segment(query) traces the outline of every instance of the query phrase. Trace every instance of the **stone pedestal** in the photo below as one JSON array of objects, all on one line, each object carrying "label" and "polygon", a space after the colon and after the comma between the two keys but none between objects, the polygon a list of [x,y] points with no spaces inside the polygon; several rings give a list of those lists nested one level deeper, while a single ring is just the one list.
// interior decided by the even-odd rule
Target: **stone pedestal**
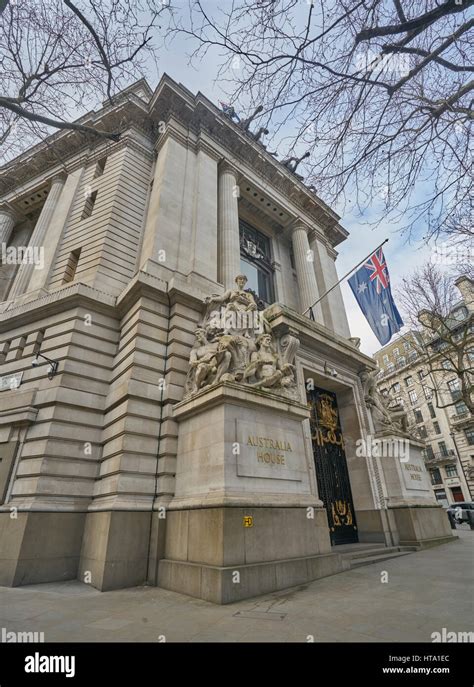
[{"label": "stone pedestal", "polygon": [[388,433],[380,434],[376,435],[386,446],[401,447],[397,455],[387,456],[382,453],[381,459],[388,498],[388,509],[395,526],[399,544],[424,547],[437,545],[454,539],[445,510],[436,501],[422,455],[423,444],[413,439]]},{"label": "stone pedestal", "polygon": [[174,406],[174,416],[179,424],[176,494],[168,507],[165,558],[159,562],[158,586],[219,603],[226,603],[301,584],[342,570],[342,557],[331,552],[326,512],[312,490],[301,422],[309,416],[306,406],[278,395],[229,382],[213,386]]}]

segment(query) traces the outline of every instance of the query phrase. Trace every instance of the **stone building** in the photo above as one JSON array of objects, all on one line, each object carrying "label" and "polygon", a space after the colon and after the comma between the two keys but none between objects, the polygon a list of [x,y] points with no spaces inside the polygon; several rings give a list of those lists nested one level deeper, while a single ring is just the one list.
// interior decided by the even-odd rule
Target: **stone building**
[{"label": "stone building", "polygon": [[[474,419],[461,397],[460,382],[453,369],[449,350],[438,337],[429,335],[429,340],[422,340],[420,333],[413,331],[392,341],[374,355],[380,369],[378,383],[381,392],[392,404],[397,403],[406,408],[410,421],[426,445],[424,456],[437,500],[444,506],[457,502],[473,500],[474,490]],[[469,278],[463,277],[455,281],[462,297],[451,312],[451,329],[459,331],[459,337],[467,326],[467,336],[464,348],[466,368],[474,361],[474,332],[472,328],[473,300],[473,285]],[[440,356],[440,344],[445,355]]]},{"label": "stone building", "polygon": [[[351,336],[339,287],[313,308],[313,318],[303,314],[336,280],[337,246],[348,237],[337,216],[289,167],[275,160],[249,131],[233,122],[199,92],[196,96],[164,75],[154,93],[143,80],[121,93],[113,102],[79,120],[107,132],[122,132],[118,141],[65,130],[18,157],[0,171],[0,243],[2,247],[0,325],[1,378],[0,413],[0,585],[14,585],[78,578],[105,590],[148,582],[220,602],[282,588],[343,569],[337,545],[346,541],[420,545],[444,541],[451,535],[414,456],[406,473],[397,465],[357,452],[358,441],[373,431],[359,373],[376,368],[373,360],[360,352]],[[230,302],[238,273],[247,277],[246,298],[265,311],[266,340],[238,339],[253,347],[252,362],[239,376],[228,367],[231,354],[221,340],[203,342],[212,349],[206,363],[196,343],[209,295]],[[197,388],[227,359],[227,370],[219,384],[210,384],[187,399],[184,390],[194,368]]]}]

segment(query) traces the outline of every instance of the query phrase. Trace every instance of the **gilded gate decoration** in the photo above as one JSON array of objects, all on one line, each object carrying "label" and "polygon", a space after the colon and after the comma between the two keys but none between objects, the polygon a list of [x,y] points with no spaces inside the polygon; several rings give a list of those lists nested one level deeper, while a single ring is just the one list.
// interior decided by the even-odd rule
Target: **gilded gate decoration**
[{"label": "gilded gate decoration", "polygon": [[344,440],[340,423],[336,394],[322,389],[315,389],[308,392],[308,405],[311,411],[310,418],[312,441],[319,495],[326,508],[332,544],[340,544],[358,542],[357,528],[344,446]]}]

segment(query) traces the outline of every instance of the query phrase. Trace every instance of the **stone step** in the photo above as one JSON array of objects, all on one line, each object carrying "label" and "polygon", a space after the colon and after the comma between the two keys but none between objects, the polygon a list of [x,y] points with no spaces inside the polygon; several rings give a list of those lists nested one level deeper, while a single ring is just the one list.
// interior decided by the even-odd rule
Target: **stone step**
[{"label": "stone step", "polygon": [[409,555],[413,551],[398,551],[390,553],[376,555],[364,558],[358,558],[354,560],[351,560],[351,568],[360,567],[377,563],[403,556]]},{"label": "stone step", "polygon": [[351,559],[365,558],[403,551],[404,552],[412,552],[417,550],[417,547],[413,546],[394,546],[390,547],[381,547],[369,549],[370,548],[357,551],[349,552],[342,554],[345,558]]}]

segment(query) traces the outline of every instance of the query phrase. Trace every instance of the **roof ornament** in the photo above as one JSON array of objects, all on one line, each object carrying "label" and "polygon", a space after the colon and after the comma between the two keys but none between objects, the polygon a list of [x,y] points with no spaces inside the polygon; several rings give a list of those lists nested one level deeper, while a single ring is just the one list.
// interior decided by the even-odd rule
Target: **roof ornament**
[{"label": "roof ornament", "polygon": [[297,168],[302,161],[310,156],[310,152],[308,151],[298,158],[293,156],[287,158],[281,161],[281,164],[284,166],[298,178],[298,179],[303,180],[303,176],[296,173]]}]

